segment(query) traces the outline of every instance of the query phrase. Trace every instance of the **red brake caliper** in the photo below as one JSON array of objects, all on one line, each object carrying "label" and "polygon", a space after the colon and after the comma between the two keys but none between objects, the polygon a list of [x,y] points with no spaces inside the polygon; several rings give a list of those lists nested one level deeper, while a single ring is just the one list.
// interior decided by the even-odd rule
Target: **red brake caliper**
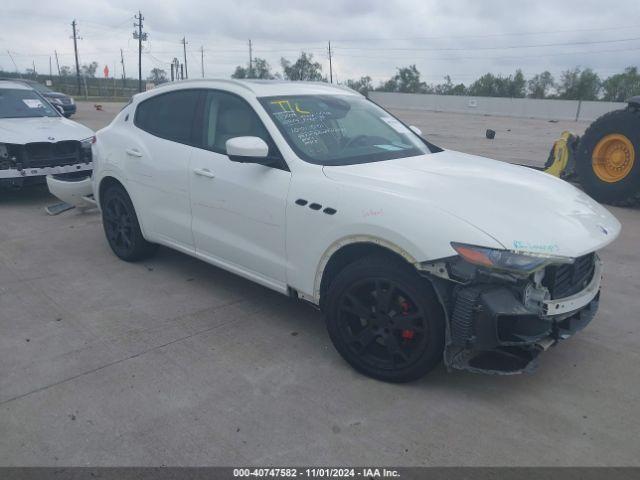
[{"label": "red brake caliper", "polygon": [[[406,341],[412,340],[414,338],[415,332],[412,330],[408,329],[404,329],[401,334],[402,338]],[[409,312],[410,308],[410,305],[408,301],[404,300],[400,301],[400,306],[402,313],[403,316],[407,316]]]}]

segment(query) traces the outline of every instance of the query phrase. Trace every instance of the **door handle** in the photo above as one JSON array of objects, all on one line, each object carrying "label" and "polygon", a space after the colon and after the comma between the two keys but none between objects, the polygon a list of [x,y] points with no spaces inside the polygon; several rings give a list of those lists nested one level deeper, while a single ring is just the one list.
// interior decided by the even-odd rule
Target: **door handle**
[{"label": "door handle", "polygon": [[126,150],[126,154],[133,157],[142,157],[143,155],[141,152],[136,149],[131,148]]},{"label": "door handle", "polygon": [[204,168],[202,169],[194,169],[194,173],[199,176],[201,176],[209,178],[215,178],[215,175],[208,169]]}]

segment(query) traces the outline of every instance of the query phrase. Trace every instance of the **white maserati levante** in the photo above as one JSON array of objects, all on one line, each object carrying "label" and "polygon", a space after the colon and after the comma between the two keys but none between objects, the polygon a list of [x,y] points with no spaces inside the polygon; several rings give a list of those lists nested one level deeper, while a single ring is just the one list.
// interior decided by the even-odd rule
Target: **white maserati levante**
[{"label": "white maserati levante", "polygon": [[358,93],[324,84],[263,81],[200,80],[175,83],[135,96],[109,126],[99,131],[93,148],[94,162],[93,188],[110,246],[119,258],[130,262],[150,256],[160,244],[182,251],[280,292],[313,303],[324,312],[329,334],[339,353],[359,372],[387,381],[407,381],[419,378],[444,359],[446,367],[505,374],[532,370],[540,352],[584,327],[594,316],[598,307],[602,268],[597,251],[617,238],[621,224],[604,208],[568,183],[531,169],[439,148],[424,139],[417,128],[409,127]]},{"label": "white maserati levante", "polygon": [[21,82],[0,81],[0,188],[19,188],[28,183],[44,183],[46,175],[59,174],[77,174],[81,172],[88,176],[91,169],[91,143],[93,136],[93,130],[65,118],[62,113],[45,99],[39,92]]}]

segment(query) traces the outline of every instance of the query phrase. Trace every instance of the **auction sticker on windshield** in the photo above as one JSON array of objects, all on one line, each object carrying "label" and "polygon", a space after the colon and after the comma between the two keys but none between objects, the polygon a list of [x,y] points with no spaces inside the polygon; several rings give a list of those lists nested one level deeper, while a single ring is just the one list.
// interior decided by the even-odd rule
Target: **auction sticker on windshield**
[{"label": "auction sticker on windshield", "polygon": [[43,108],[43,105],[41,101],[37,99],[22,99],[23,103],[29,108],[34,109]]}]

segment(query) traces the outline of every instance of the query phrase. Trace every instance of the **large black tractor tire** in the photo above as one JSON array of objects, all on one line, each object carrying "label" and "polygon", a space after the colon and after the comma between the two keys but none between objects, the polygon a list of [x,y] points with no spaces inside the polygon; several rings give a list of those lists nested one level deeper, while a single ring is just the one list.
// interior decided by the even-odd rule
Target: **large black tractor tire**
[{"label": "large black tractor tire", "polygon": [[125,189],[117,184],[108,187],[102,196],[101,203],[103,226],[109,244],[116,256],[125,261],[132,262],[144,259],[152,256],[156,253],[158,246],[145,240],[142,234],[136,213],[130,198]]},{"label": "large black tractor tire", "polygon": [[441,306],[430,284],[408,264],[391,256],[375,255],[352,263],[339,273],[329,286],[325,306],[325,319],[330,337],[336,349],[353,368],[366,375],[387,382],[407,382],[419,379],[441,362],[444,345],[445,318]]},{"label": "large black tractor tire", "polygon": [[611,112],[602,116],[592,123],[580,140],[576,154],[576,170],[581,184],[586,192],[599,202],[621,206],[632,206],[640,203],[640,111],[630,105],[629,108]]}]

